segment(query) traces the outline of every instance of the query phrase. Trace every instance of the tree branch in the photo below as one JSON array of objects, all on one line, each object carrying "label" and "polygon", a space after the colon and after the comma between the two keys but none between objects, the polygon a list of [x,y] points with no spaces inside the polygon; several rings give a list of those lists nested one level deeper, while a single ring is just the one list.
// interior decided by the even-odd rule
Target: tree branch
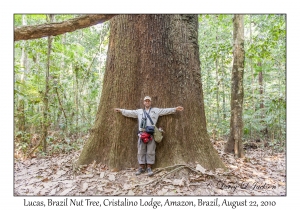
[{"label": "tree branch", "polygon": [[62,34],[69,32],[72,32],[76,30],[92,26],[97,24],[102,23],[110,19],[116,15],[117,14],[98,14],[96,15],[84,15],[76,18],[61,22],[57,23],[49,23],[31,26],[24,26],[18,27],[14,29],[14,41],[34,39],[40,38],[48,36],[54,36]]}]

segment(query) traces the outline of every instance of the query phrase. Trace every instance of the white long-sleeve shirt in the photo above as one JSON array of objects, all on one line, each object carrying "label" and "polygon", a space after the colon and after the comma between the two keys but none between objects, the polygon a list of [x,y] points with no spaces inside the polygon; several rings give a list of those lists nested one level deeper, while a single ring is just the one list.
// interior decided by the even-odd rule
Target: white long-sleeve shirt
[{"label": "white long-sleeve shirt", "polygon": [[[156,124],[159,116],[167,115],[169,114],[173,114],[176,112],[176,108],[162,108],[164,109],[154,107],[153,109],[152,107],[149,114],[149,110],[145,110],[148,113],[152,120],[154,125]],[[148,117],[144,115],[144,109],[131,110],[121,109],[120,108],[122,115],[123,115],[127,117],[136,118],[138,118],[138,123],[139,129],[142,119],[143,118],[147,118],[147,122],[146,126],[148,126],[152,125]]]}]

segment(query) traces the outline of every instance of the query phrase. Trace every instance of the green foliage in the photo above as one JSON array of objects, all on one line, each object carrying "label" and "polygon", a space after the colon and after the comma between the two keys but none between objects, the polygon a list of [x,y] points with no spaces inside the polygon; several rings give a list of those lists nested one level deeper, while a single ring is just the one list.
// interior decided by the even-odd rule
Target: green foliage
[{"label": "green foliage", "polygon": [[[83,135],[87,134],[94,120],[100,98],[102,78],[104,73],[109,27],[109,23],[105,23],[100,26],[95,26],[60,35],[53,37],[50,59],[48,105],[49,109],[48,113],[50,126],[48,132],[59,130],[62,131],[65,140],[58,143],[56,142],[63,137],[55,137],[48,135],[47,140],[50,153],[61,152],[65,152],[80,148],[78,143],[72,141],[68,141],[72,135]],[[41,126],[44,120],[45,83],[48,51],[48,40],[46,36],[45,38],[15,42],[15,69],[14,73],[15,77],[14,91],[15,109],[16,132],[37,133],[41,133]],[[35,25],[47,22],[46,15],[25,15],[17,14],[14,16],[15,26],[19,26],[23,25],[22,18],[27,25]],[[54,16],[56,22],[64,21],[79,15],[58,14]],[[21,141],[17,141],[18,147],[26,149],[33,148],[28,142]],[[21,121],[21,117],[24,117],[25,123],[25,130],[17,124]],[[23,55],[26,59],[26,66],[21,66],[21,59]],[[38,150],[40,155],[46,154]]]},{"label": "green foliage", "polygon": [[[285,142],[286,128],[286,102],[285,98],[286,84],[285,77],[286,71],[285,67],[286,61],[286,19],[285,15],[271,15],[244,15],[245,50],[244,91],[244,109],[243,113],[244,125],[244,136],[246,139],[263,138],[269,139],[272,145],[283,144]],[[233,15],[199,15],[199,41],[201,68],[204,96],[205,110],[207,121],[208,130],[210,134],[216,133],[220,136],[225,136],[229,134],[230,114],[231,73],[233,57],[232,46],[232,29],[233,31],[232,19]],[[259,87],[258,74],[261,72],[263,76],[263,86]],[[260,94],[260,88],[263,88],[263,94]],[[265,108],[259,108],[262,103]]]},{"label": "green foliage", "polygon": [[14,146],[15,152],[19,152],[20,153],[25,154],[27,153],[29,148],[30,148],[30,144],[31,134],[26,132],[18,131],[19,132],[15,132],[15,144]]},{"label": "green foliage", "polygon": [[54,154],[58,154],[69,153],[73,151],[76,151],[82,148],[84,142],[82,138],[78,138],[77,140],[71,140],[70,138],[66,137],[60,139],[53,137],[49,138],[49,136],[47,140],[50,146],[49,150],[49,154],[54,155]]}]

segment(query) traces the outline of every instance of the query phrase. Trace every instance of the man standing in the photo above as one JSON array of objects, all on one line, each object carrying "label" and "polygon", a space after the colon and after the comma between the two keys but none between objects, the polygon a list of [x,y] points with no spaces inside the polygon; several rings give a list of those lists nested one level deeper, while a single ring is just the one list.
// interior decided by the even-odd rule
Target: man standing
[{"label": "man standing", "polygon": [[[144,131],[146,126],[152,126],[151,120],[152,120],[154,126],[157,121],[159,116],[176,113],[174,112],[178,111],[182,111],[184,107],[180,106],[173,108],[167,108],[163,109],[151,107],[151,97],[147,96],[144,99],[144,109],[130,110],[123,109],[117,108],[113,109],[117,112],[119,112],[123,115],[127,117],[138,118],[139,131],[138,148],[138,155],[137,155],[140,166],[135,175],[139,175],[145,171],[147,165],[147,172],[149,177],[153,175],[151,168],[155,161],[155,154],[156,144],[152,135],[147,140],[149,141],[145,143],[143,142],[140,134]],[[150,121],[149,117],[152,118]]]}]

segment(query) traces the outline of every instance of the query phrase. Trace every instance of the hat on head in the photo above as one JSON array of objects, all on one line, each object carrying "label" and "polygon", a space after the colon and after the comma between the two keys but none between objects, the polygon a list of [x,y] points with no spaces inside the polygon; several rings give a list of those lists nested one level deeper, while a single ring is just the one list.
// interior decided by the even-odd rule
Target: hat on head
[{"label": "hat on head", "polygon": [[150,100],[151,102],[151,97],[149,96],[145,96],[144,101],[146,100]]}]

